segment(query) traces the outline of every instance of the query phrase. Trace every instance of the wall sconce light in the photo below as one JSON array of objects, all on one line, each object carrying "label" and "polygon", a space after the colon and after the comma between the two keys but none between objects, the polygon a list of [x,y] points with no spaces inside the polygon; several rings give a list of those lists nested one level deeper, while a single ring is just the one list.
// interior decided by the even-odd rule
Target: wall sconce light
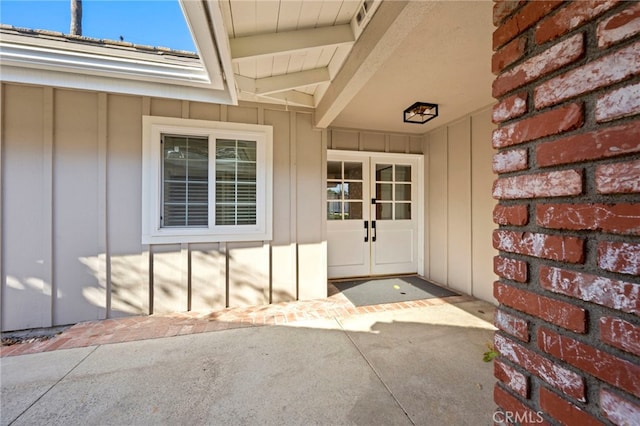
[{"label": "wall sconce light", "polygon": [[434,118],[438,116],[438,105],[429,103],[417,102],[404,110],[404,122],[411,123],[423,124]]}]

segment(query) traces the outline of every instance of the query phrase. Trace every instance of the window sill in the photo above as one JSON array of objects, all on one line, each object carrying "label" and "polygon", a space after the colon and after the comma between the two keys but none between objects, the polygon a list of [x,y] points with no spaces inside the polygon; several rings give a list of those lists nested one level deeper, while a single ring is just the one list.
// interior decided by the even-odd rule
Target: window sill
[{"label": "window sill", "polygon": [[176,232],[174,229],[169,232],[160,232],[150,235],[142,235],[142,244],[168,244],[191,243],[205,243],[228,242],[266,241],[272,241],[272,235],[268,233],[251,232],[246,234],[240,233],[227,234],[215,233],[202,233]]}]

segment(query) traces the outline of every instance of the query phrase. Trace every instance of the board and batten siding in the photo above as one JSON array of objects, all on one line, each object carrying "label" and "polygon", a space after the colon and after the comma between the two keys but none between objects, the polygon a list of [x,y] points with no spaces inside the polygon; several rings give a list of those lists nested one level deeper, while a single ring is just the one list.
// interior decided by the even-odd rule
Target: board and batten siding
[{"label": "board and batten siding", "polygon": [[491,134],[495,127],[491,122],[491,107],[469,115],[425,134],[425,212],[425,276],[434,282],[494,303],[493,293],[493,283],[497,278],[493,272],[493,258],[497,253],[492,247],[493,209],[496,203],[492,196],[492,186],[494,178],[492,170],[493,149],[491,143]]},{"label": "board and batten siding", "polygon": [[[314,129],[312,113],[301,109],[288,111],[278,106],[249,103],[233,106],[2,83],[1,168],[2,190],[1,205],[1,318],[3,331],[71,324],[81,321],[130,315],[223,308],[325,297],[327,292],[323,170],[326,159],[326,132]],[[273,241],[141,245],[142,115],[160,116],[271,125],[274,130]]]}]

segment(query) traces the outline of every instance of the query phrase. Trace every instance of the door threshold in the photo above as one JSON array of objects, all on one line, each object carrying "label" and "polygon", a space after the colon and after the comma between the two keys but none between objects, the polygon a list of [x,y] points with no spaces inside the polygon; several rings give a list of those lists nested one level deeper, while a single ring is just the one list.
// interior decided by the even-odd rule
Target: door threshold
[{"label": "door threshold", "polygon": [[402,277],[419,276],[417,272],[412,273],[390,274],[372,275],[354,276],[348,277],[332,278],[328,279],[328,283],[332,283],[350,281],[366,279],[380,279],[389,278]]}]

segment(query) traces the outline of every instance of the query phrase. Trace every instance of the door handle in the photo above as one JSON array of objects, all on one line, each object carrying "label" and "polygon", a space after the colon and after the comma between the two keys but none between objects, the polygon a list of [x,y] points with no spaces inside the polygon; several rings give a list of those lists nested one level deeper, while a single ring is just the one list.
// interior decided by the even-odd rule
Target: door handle
[{"label": "door handle", "polygon": [[368,221],[365,220],[364,223],[365,233],[364,242],[368,242],[369,238],[369,230]]},{"label": "door handle", "polygon": [[376,228],[376,222],[374,219],[372,222],[372,242],[376,242],[376,233],[377,235]]}]

